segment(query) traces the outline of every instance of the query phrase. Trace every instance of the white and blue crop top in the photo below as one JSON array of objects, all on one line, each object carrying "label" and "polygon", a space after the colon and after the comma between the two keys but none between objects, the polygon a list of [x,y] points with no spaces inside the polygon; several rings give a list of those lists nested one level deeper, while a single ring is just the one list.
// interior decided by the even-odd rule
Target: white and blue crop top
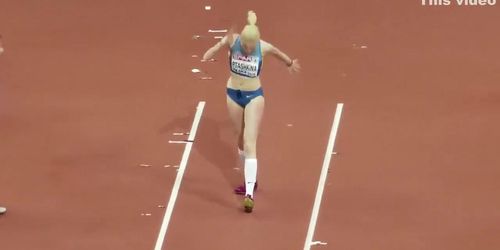
[{"label": "white and blue crop top", "polygon": [[261,70],[262,64],[263,59],[261,49],[261,44],[259,40],[254,51],[250,55],[246,55],[240,43],[240,39],[239,35],[230,50],[230,70],[234,73],[245,77],[254,78],[259,76]]}]

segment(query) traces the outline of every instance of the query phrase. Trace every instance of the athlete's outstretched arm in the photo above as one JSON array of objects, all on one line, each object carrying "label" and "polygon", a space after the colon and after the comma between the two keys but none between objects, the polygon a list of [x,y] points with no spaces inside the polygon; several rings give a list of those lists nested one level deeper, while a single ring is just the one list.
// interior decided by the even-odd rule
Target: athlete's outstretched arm
[{"label": "athlete's outstretched arm", "polygon": [[203,60],[208,60],[212,59],[215,55],[221,48],[229,46],[228,45],[228,39],[226,35],[225,37],[215,44],[214,46],[207,50],[203,56]]},{"label": "athlete's outstretched arm", "polygon": [[286,54],[271,44],[263,41],[263,50],[264,54],[270,53],[271,54],[275,57],[282,61],[286,64],[290,71],[291,72],[299,72],[301,68],[298,59],[292,59]]},{"label": "athlete's outstretched arm", "polygon": [[225,36],[216,44],[205,52],[203,59],[204,61],[212,59],[219,50],[224,47],[229,48],[231,47],[234,41],[235,34],[234,33],[233,28],[231,28]]}]

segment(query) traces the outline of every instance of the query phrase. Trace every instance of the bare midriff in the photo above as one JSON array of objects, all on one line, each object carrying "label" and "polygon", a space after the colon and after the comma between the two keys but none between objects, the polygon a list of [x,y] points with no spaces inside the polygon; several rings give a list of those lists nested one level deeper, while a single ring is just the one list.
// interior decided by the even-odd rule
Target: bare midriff
[{"label": "bare midriff", "polygon": [[246,91],[253,91],[259,89],[261,86],[260,78],[258,77],[252,78],[241,76],[232,72],[230,72],[230,76],[227,82],[227,87],[233,89],[241,90]]}]

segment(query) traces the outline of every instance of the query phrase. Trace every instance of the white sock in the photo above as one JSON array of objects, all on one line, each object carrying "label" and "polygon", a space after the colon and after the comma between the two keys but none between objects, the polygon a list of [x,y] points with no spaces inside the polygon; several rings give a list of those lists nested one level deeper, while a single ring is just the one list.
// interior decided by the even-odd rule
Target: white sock
[{"label": "white sock", "polygon": [[251,195],[249,196],[253,197],[254,186],[255,186],[257,174],[257,159],[253,158],[251,159],[246,159],[245,162],[244,172],[245,178],[246,195]]},{"label": "white sock", "polygon": [[245,156],[244,151],[238,148],[238,152],[240,160],[240,163],[242,167],[244,167],[245,161]]}]

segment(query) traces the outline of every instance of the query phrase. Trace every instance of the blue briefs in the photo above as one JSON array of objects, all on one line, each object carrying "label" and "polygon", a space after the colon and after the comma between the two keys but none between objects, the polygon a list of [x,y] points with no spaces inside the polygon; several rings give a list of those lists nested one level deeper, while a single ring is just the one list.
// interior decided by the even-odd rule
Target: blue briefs
[{"label": "blue briefs", "polygon": [[263,92],[262,88],[252,91],[246,91],[231,89],[232,88],[227,88],[227,95],[235,102],[243,108],[245,108],[248,103],[253,99],[259,96],[263,96]]}]

